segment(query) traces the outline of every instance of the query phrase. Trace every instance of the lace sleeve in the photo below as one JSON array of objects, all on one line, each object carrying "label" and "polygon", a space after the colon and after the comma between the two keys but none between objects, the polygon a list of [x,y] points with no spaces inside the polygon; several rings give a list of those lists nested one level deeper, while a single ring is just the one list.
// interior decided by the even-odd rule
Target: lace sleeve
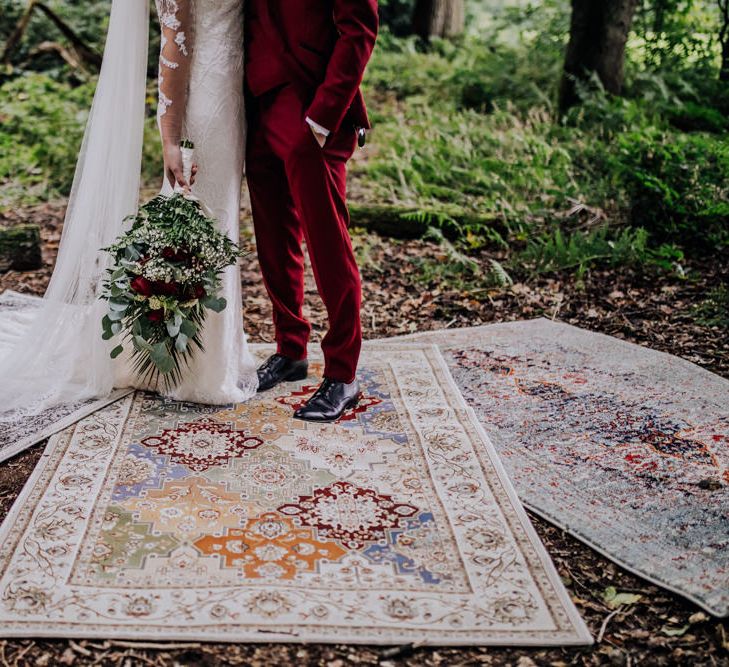
[{"label": "lace sleeve", "polygon": [[192,25],[193,19],[193,0],[155,0],[161,31],[161,49],[159,63],[159,90],[158,113],[160,131],[164,142],[177,144],[181,140],[182,128],[185,112],[193,43]]}]

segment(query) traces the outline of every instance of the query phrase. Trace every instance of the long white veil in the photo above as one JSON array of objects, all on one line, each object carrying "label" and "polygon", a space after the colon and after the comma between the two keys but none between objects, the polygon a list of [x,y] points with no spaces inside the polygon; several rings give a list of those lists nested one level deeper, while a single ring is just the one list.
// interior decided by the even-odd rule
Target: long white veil
[{"label": "long white veil", "polygon": [[110,258],[99,249],[112,243],[124,228],[123,219],[137,210],[139,193],[144,123],[149,20],[149,0],[113,0],[103,62],[77,165],[62,233],[57,261],[45,296],[30,320],[7,318],[0,322],[0,339],[13,341],[0,358],[0,423],[10,421],[21,415],[35,415],[53,406],[107,395],[113,390],[116,363],[109,356],[114,343],[102,340],[100,323],[107,306],[98,297]]}]

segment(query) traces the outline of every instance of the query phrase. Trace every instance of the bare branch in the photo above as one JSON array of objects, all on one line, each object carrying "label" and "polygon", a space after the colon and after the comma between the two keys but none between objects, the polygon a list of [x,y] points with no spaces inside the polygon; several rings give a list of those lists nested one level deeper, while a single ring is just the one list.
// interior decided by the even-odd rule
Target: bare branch
[{"label": "bare branch", "polygon": [[[0,61],[4,65],[9,64],[13,54],[26,32],[34,11],[39,10],[46,15],[70,43],[77,56],[71,60],[79,60],[98,72],[100,68],[102,58],[96,51],[86,44],[82,38],[59,16],[45,4],[37,0],[29,0],[28,6],[18,21],[15,28],[6,43]],[[71,55],[70,51],[61,46],[62,53],[56,49],[66,61],[65,55]],[[41,49],[42,44],[35,49]],[[49,42],[42,43],[47,46]]]}]

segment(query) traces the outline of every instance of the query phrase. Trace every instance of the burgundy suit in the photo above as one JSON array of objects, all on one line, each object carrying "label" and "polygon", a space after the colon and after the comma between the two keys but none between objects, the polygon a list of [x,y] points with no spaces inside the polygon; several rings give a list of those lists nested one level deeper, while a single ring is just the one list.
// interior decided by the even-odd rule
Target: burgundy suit
[{"label": "burgundy suit", "polygon": [[[278,352],[293,359],[305,359],[310,326],[302,314],[304,287],[304,262],[302,242],[305,238],[318,289],[329,316],[329,330],[321,343],[325,359],[324,377],[347,383],[354,380],[361,346],[360,304],[361,294],[360,278],[347,229],[350,220],[346,204],[346,163],[355,149],[358,128],[370,127],[359,84],[375,43],[378,24],[376,0],[246,0],[246,88],[248,119],[246,174],[250,192],[258,254],[264,282],[272,302]],[[307,117],[331,132],[323,148],[319,146],[306,121]]]}]

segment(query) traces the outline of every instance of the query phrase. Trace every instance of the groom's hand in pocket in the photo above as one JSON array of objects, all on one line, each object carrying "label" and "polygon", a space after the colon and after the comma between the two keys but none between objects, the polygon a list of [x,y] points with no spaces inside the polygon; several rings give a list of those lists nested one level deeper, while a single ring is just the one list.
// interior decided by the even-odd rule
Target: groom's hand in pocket
[{"label": "groom's hand in pocket", "polygon": [[307,116],[305,120],[309,127],[315,139],[321,148],[323,148],[329,135],[329,130],[320,125]]},{"label": "groom's hand in pocket", "polygon": [[326,135],[322,134],[318,132],[312,127],[311,126],[311,130],[319,146],[323,148],[327,138]]}]

